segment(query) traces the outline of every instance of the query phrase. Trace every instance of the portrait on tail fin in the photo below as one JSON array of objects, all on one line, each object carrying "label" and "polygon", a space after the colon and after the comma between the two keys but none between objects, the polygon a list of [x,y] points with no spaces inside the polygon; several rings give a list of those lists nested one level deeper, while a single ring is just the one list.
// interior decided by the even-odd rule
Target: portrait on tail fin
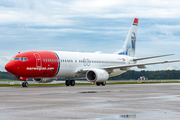
[{"label": "portrait on tail fin", "polygon": [[132,49],[135,50],[136,39],[136,35],[133,31],[131,37],[131,39]]}]

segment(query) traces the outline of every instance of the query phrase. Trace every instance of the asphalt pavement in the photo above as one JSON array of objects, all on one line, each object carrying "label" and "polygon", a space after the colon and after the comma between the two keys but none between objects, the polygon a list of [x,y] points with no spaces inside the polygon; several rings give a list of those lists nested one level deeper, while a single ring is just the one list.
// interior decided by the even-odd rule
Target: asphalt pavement
[{"label": "asphalt pavement", "polygon": [[94,85],[88,86],[80,86],[68,87],[64,86],[54,87],[30,87],[26,88],[20,87],[0,87],[0,120],[45,120],[68,119],[77,119],[100,120],[117,120],[122,119],[129,120],[133,119],[148,120],[154,120],[156,119],[161,120],[168,119],[179,120],[180,116],[180,84],[174,83],[166,83],[164,84],[135,84],[113,85],[100,86],[100,87]]}]

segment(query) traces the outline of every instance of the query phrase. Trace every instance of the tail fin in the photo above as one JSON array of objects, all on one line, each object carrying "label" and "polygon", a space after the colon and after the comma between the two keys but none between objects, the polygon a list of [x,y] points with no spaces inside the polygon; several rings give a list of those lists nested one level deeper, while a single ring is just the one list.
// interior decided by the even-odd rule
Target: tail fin
[{"label": "tail fin", "polygon": [[122,55],[126,55],[134,57],[135,53],[135,49],[136,39],[137,34],[138,22],[138,18],[135,18],[133,23],[130,29],[124,44],[122,49],[114,53],[115,54]]}]

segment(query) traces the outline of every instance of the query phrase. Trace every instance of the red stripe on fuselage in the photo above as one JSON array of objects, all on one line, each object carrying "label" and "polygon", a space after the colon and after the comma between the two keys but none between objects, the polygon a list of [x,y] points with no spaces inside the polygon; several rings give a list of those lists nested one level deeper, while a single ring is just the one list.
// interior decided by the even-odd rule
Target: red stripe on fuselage
[{"label": "red stripe on fuselage", "polygon": [[26,77],[31,78],[35,78],[50,77],[54,77],[57,72],[58,68],[59,62],[58,58],[54,52],[50,51],[27,51],[29,52],[25,52],[18,54],[15,56],[13,57],[20,57],[18,58],[26,57],[29,59],[25,61],[17,60],[11,60],[10,63],[9,61],[5,67],[7,71],[16,76]]}]

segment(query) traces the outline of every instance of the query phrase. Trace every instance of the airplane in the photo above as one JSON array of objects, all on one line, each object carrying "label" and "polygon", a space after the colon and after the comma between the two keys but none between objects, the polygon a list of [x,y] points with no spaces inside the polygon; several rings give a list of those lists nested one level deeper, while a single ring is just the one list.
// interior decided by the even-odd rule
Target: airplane
[{"label": "airplane", "polygon": [[94,83],[98,86],[105,86],[108,79],[110,77],[116,76],[121,74],[133,67],[137,67],[141,69],[147,68],[144,66],[147,65],[159,64],[175,62],[180,62],[180,60],[164,61],[159,62],[143,63],[137,63],[138,61],[143,60],[160,57],[169,56],[174,54],[161,55],[149,57],[139,58],[133,57],[135,56],[136,42],[138,23],[138,18],[135,18],[128,33],[127,37],[124,43],[123,48],[112,54],[105,54],[100,51],[93,53],[77,52],[55,51],[30,51],[19,53],[12,58],[5,66],[5,69],[19,80],[25,81],[22,84],[23,87],[28,87],[28,81],[27,83],[28,78],[33,78],[34,81],[41,83],[45,83],[52,82],[56,78],[65,78],[65,86],[75,86],[75,80],[73,79],[80,78],[86,78],[88,82]]}]

